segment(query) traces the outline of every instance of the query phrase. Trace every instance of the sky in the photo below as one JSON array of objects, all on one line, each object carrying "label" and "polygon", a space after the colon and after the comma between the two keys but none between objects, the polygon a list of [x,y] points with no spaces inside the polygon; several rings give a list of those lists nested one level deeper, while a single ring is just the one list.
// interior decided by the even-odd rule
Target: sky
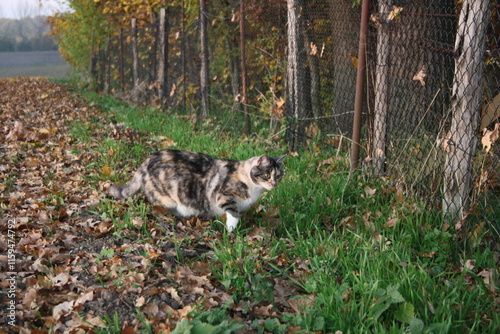
[{"label": "sky", "polygon": [[0,0],[0,17],[5,18],[18,19],[29,14],[28,16],[46,15],[50,15],[54,12],[59,12],[67,10],[68,7],[65,0]]}]

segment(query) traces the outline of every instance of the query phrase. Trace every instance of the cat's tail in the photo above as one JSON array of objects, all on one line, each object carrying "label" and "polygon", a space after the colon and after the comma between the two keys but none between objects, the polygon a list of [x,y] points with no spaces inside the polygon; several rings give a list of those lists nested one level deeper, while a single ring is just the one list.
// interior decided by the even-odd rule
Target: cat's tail
[{"label": "cat's tail", "polygon": [[109,187],[108,192],[109,195],[115,198],[125,198],[129,197],[133,195],[141,189],[142,185],[142,173],[139,171],[137,171],[134,176],[132,180],[126,185],[119,185],[115,184]]}]

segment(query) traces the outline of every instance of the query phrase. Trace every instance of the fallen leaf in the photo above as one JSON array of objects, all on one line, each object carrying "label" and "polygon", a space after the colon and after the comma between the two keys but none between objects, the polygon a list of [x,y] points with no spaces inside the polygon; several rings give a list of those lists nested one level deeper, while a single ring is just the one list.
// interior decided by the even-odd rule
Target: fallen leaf
[{"label": "fallen leaf", "polygon": [[136,299],[135,306],[139,308],[145,305],[145,298],[144,296],[140,296],[140,297]]},{"label": "fallen leaf", "polygon": [[427,258],[431,258],[437,255],[437,252],[433,251],[431,251],[427,253],[421,252],[417,253],[419,254],[419,256]]},{"label": "fallen leaf", "polygon": [[497,296],[498,296],[498,291],[496,287],[495,277],[497,277],[498,273],[496,269],[484,269],[476,275],[480,277],[482,277],[487,289],[492,295]]},{"label": "fallen leaf", "polygon": [[113,170],[110,166],[106,165],[102,167],[101,172],[101,177],[107,179],[109,179],[113,174]]},{"label": "fallen leaf", "polygon": [[364,187],[364,190],[367,196],[369,197],[373,197],[375,194],[377,190],[376,188],[371,189],[368,185]]},{"label": "fallen leaf", "polygon": [[393,218],[388,221],[387,222],[384,226],[388,228],[391,228],[395,226],[399,220],[398,218]]},{"label": "fallen leaf", "polygon": [[290,299],[288,301],[289,306],[298,314],[302,313],[305,310],[313,304],[315,300],[315,295],[303,295],[301,296],[297,296]]},{"label": "fallen leaf", "polygon": [[56,321],[62,319],[60,318],[73,310],[74,301],[68,301],[59,304],[54,307],[53,310],[52,315]]},{"label": "fallen leaf", "polygon": [[475,264],[476,260],[474,259],[469,259],[464,262],[466,263],[462,263],[463,269],[462,267],[462,272],[465,268],[466,269],[470,271],[473,271],[474,267],[475,269]]},{"label": "fallen leaf", "polygon": [[170,287],[166,289],[166,293],[167,292],[170,294],[172,298],[178,302],[182,301],[181,300],[181,299],[178,294],[176,289],[172,287]]},{"label": "fallen leaf", "polygon": [[88,291],[79,296],[75,301],[74,306],[75,308],[80,306],[86,303],[86,302],[93,301],[94,297],[94,291],[90,290],[92,291]]}]

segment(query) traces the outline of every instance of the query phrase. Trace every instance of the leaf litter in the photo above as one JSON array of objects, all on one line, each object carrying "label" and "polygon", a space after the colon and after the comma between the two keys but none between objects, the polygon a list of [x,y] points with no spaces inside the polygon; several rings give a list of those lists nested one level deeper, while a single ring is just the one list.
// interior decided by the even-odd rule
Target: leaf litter
[{"label": "leaf litter", "polygon": [[[111,172],[108,166],[95,166],[94,143],[74,140],[71,135],[71,123],[77,121],[86,123],[92,131],[92,137],[103,138],[108,136],[133,141],[145,135],[112,123],[105,129],[95,126],[107,123],[96,106],[89,106],[62,86],[42,78],[1,79],[0,82],[0,213],[0,260],[2,289],[12,273],[16,278],[16,326],[12,329],[21,333],[30,333],[36,327],[36,333],[71,333],[94,332],[108,320],[118,316],[123,333],[141,332],[145,322],[156,332],[169,332],[188,318],[193,310],[208,310],[223,307],[248,329],[251,323],[256,320],[260,322],[284,312],[294,313],[309,305],[315,296],[305,294],[293,283],[310,270],[302,259],[288,259],[284,256],[265,260],[276,267],[293,264],[295,268],[286,275],[277,275],[272,280],[273,302],[267,299],[254,303],[248,300],[244,310],[241,301],[234,303],[231,289],[227,289],[213,277],[212,269],[213,253],[211,241],[222,237],[221,232],[205,233],[210,224],[197,219],[185,220],[166,219],[168,223],[156,223],[154,219],[133,218],[132,224],[136,229],[116,230],[111,220],[95,212],[96,205],[103,200]],[[246,236],[248,243],[255,247],[255,254],[266,256],[264,239],[271,237],[269,232],[258,229]],[[7,224],[15,222],[15,267],[7,266]],[[143,237],[137,230],[147,228],[151,236]],[[3,314],[0,318],[0,327],[5,328],[7,319]]]}]

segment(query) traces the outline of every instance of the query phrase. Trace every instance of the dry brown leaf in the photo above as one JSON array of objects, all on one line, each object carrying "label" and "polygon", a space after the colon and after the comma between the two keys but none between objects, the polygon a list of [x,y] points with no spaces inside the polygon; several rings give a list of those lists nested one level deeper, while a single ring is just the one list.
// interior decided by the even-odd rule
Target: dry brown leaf
[{"label": "dry brown leaf", "polygon": [[315,45],[312,41],[310,44],[310,55],[316,55],[318,51],[318,49],[317,45]]},{"label": "dry brown leaf", "polygon": [[178,302],[182,301],[181,300],[181,299],[178,294],[176,289],[172,287],[170,287],[166,289],[166,293],[167,292],[170,294],[172,298]]},{"label": "dry brown leaf", "polygon": [[417,253],[419,254],[419,256],[427,258],[431,258],[437,255],[437,252],[433,251],[431,251],[427,253],[421,252]]},{"label": "dry brown leaf", "polygon": [[53,313],[52,315],[56,321],[59,320],[65,315],[69,313],[73,310],[74,301],[66,301],[68,302],[64,302],[57,305],[53,308]]},{"label": "dry brown leaf", "polygon": [[400,17],[400,13],[403,11],[403,7],[401,7],[393,6],[393,8],[391,12],[389,14],[387,20],[390,21],[395,20],[393,19],[398,19]]},{"label": "dry brown leaf", "polygon": [[313,304],[315,300],[315,295],[310,294],[312,295],[307,295],[297,296],[290,299],[288,301],[289,306],[298,314],[302,313],[305,310]]},{"label": "dry brown leaf", "polygon": [[491,148],[492,145],[497,141],[499,137],[500,127],[500,123],[495,124],[495,125],[493,130],[489,130],[486,128],[483,129],[483,135],[481,139],[481,142],[485,151],[485,152],[489,152]]},{"label": "dry brown leaf", "polygon": [[74,304],[75,308],[80,306],[86,303],[86,302],[93,301],[94,297],[94,291],[90,290],[82,294],[76,299]]},{"label": "dry brown leaf", "polygon": [[140,296],[140,297],[136,299],[135,304],[135,306],[139,308],[145,305],[145,298],[144,296]]},{"label": "dry brown leaf", "polygon": [[399,218],[392,218],[391,220],[390,218],[388,222],[387,220],[387,222],[384,226],[388,228],[392,228],[393,227],[399,222]]},{"label": "dry brown leaf", "polygon": [[376,188],[371,189],[368,185],[364,187],[364,190],[368,198],[369,197],[373,197],[375,194],[377,190]]},{"label": "dry brown leaf", "polygon": [[423,65],[418,73],[413,76],[412,80],[415,81],[419,81],[423,87],[424,86],[426,85],[425,80],[427,76],[426,69],[426,65]]},{"label": "dry brown leaf", "polygon": [[482,277],[487,289],[492,295],[497,296],[498,296],[498,291],[496,287],[496,284],[495,277],[498,277],[498,273],[496,269],[484,269],[476,275],[480,277]]},{"label": "dry brown leaf", "polygon": [[474,259],[469,259],[465,261],[465,263],[462,262],[462,272],[465,268],[466,269],[470,271],[473,271],[475,267],[475,264],[476,260]]}]

